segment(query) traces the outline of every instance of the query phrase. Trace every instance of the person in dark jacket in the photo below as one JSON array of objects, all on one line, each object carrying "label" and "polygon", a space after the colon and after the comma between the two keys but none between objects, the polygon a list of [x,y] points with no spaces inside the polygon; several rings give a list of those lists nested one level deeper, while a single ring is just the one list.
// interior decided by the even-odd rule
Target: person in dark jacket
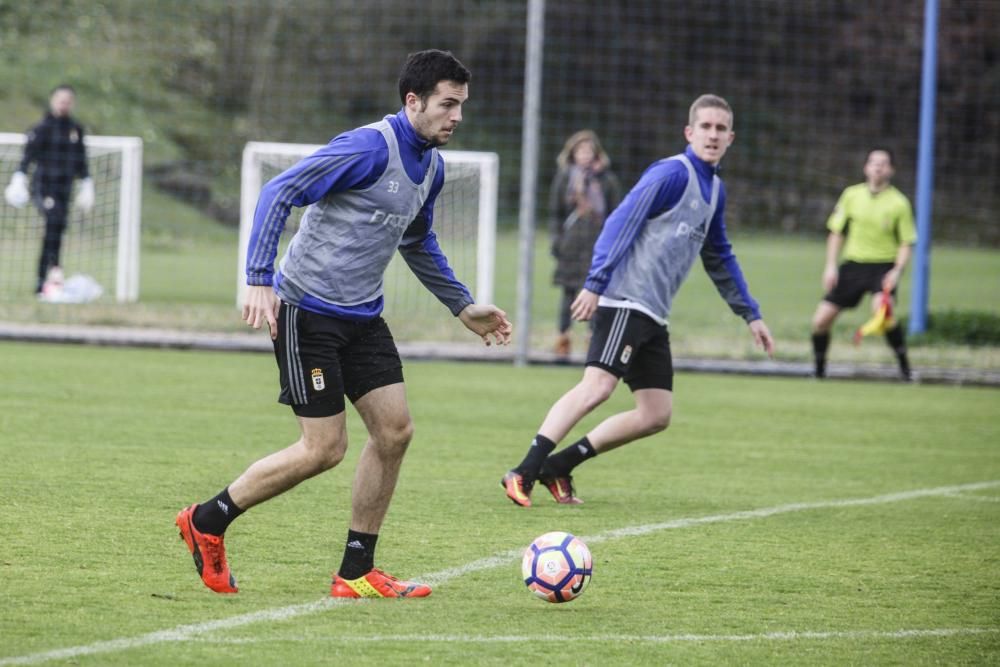
[{"label": "person in dark jacket", "polygon": [[569,331],[571,325],[570,306],[586,279],[594,246],[608,213],[616,207],[620,198],[620,184],[610,169],[610,161],[596,134],[590,130],[581,130],[569,137],[557,159],[558,169],[552,186],[550,235],[552,240],[551,251],[557,262],[553,280],[555,285],[562,289],[558,320],[558,336],[555,348],[556,354],[562,357],[568,356],[571,346]]},{"label": "person in dark jacket", "polygon": [[[5,198],[10,205],[21,208],[31,200],[45,219],[45,230],[39,262],[36,292],[41,293],[49,272],[59,273],[61,244],[67,223],[74,179],[82,179],[75,202],[76,206],[86,211],[92,208],[94,201],[94,186],[88,170],[83,127],[71,116],[75,103],[75,91],[71,86],[63,84],[54,88],[50,95],[49,108],[42,121],[29,130],[22,160],[5,191]],[[35,167],[29,183],[28,172],[33,163]]]}]

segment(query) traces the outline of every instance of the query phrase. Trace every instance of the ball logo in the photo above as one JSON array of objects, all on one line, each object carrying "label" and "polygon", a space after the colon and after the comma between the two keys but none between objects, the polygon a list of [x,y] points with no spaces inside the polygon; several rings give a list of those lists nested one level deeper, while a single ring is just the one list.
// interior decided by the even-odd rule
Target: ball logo
[{"label": "ball logo", "polygon": [[314,389],[318,391],[322,391],[325,387],[325,381],[322,369],[314,368],[311,372],[312,382]]},{"label": "ball logo", "polygon": [[573,600],[583,592],[592,575],[592,557],[588,548],[583,542],[571,534],[561,531],[553,531],[539,537],[531,543],[525,551],[522,560],[522,575],[524,583],[536,597],[551,603],[563,603]]},{"label": "ball logo", "polygon": [[631,345],[625,345],[620,358],[621,363],[628,363],[632,353],[633,349]]}]

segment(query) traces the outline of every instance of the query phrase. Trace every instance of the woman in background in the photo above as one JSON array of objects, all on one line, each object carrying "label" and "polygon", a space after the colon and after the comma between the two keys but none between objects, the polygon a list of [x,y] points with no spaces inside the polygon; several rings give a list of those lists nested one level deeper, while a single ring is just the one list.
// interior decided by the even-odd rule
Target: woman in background
[{"label": "woman in background", "polygon": [[610,169],[610,160],[600,143],[598,136],[592,130],[580,130],[569,137],[557,158],[558,170],[551,190],[551,207],[552,215],[550,225],[551,251],[557,262],[553,282],[562,289],[558,320],[558,336],[554,351],[561,357],[568,357],[571,347],[569,331],[571,325],[570,306],[583,285],[590,267],[594,244],[603,227],[606,217],[620,202],[620,184]]}]

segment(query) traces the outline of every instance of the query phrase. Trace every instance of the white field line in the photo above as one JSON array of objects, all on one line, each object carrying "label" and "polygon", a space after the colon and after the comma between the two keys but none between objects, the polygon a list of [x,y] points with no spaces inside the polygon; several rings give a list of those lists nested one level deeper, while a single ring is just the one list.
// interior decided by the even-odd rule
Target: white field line
[{"label": "white field line", "polygon": [[966,493],[957,492],[955,493],[945,494],[949,497],[958,498],[965,500],[972,500],[982,502],[991,502],[995,503],[1000,502],[1000,496],[986,495],[977,495]]},{"label": "white field line", "polygon": [[[858,631],[784,631],[766,633],[717,635],[699,634],[637,635],[618,634],[576,635],[497,635],[373,635],[355,636],[331,635],[320,637],[313,635],[295,637],[284,635],[279,638],[283,642],[315,642],[345,644],[365,642],[374,643],[504,643],[540,643],[561,644],[566,642],[619,643],[652,643],[659,644],[682,643],[765,642],[815,640],[901,640],[917,638],[941,638],[995,634],[1000,634],[1000,628],[942,628],[938,629],[916,629],[885,631],[864,630]],[[196,639],[207,643],[238,645],[271,642],[277,639],[256,637],[240,638],[204,637]]]},{"label": "white field line", "polygon": [[[197,636],[268,621],[282,621],[356,603],[340,599],[325,598],[313,602],[261,610],[236,616],[199,623],[189,624],[136,636],[96,642],[89,644],[0,659],[0,666],[37,664],[53,660],[65,660],[87,655],[117,652],[163,643],[190,639]],[[865,498],[796,503],[758,509],[620,528],[581,538],[589,545],[617,538],[639,536],[661,531],[715,523],[756,519],[810,510],[877,505],[1000,487],[1000,479],[986,482],[914,490]],[[441,584],[470,573],[507,565],[521,558],[523,549],[514,549],[458,566],[415,578],[430,584]]]}]

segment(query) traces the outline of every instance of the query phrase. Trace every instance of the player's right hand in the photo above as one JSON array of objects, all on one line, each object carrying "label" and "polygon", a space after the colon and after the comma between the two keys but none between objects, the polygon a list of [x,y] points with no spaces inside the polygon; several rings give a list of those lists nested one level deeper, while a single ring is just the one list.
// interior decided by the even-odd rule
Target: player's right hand
[{"label": "player's right hand", "polygon": [[266,320],[272,340],[277,338],[277,318],[280,302],[270,285],[263,286],[247,286],[246,300],[242,309],[242,319],[250,326],[255,329],[259,329]]},{"label": "player's right hand", "polygon": [[5,189],[4,193],[7,203],[16,208],[22,208],[27,204],[30,198],[27,175],[19,171],[13,174],[10,183]]},{"label": "player's right hand", "polygon": [[589,321],[596,311],[598,305],[599,295],[583,288],[574,301],[571,306],[571,315],[574,320],[581,321]]},{"label": "player's right hand", "polygon": [[824,271],[822,279],[823,288],[827,292],[831,292],[837,284],[839,275],[838,274],[838,270],[834,267],[827,267]]}]

